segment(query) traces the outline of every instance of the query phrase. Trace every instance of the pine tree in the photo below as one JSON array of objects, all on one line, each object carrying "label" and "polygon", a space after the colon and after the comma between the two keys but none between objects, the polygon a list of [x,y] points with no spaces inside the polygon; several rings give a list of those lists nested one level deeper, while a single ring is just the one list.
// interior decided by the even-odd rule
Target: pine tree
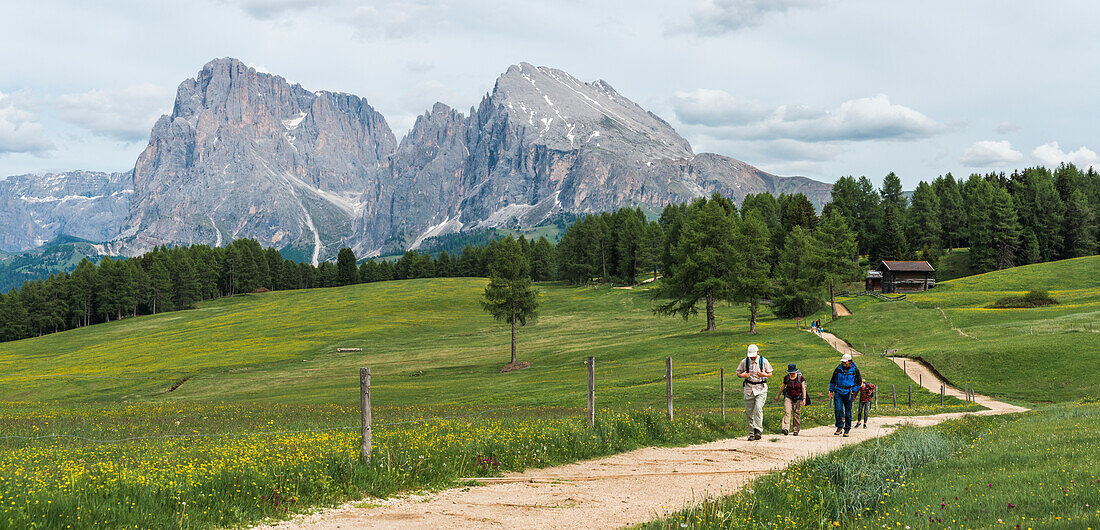
[{"label": "pine tree", "polygon": [[1097,253],[1097,229],[1096,216],[1087,202],[1084,194],[1080,189],[1072,190],[1066,203],[1066,215],[1065,248],[1064,257],[1069,258],[1087,256]]},{"label": "pine tree", "polygon": [[947,172],[945,176],[937,178],[933,183],[940,205],[940,216],[941,238],[949,252],[960,245],[965,235],[966,227],[962,196],[957,182],[951,174]]},{"label": "pine tree", "polygon": [[164,252],[154,252],[148,275],[148,294],[150,307],[153,314],[174,310],[173,297],[174,291],[172,277],[168,264],[168,258]]},{"label": "pine tree", "polygon": [[14,292],[6,295],[0,292],[0,342],[10,341],[22,339],[30,336],[30,331],[27,324],[28,318],[28,314],[21,301],[19,294]]},{"label": "pine tree", "polygon": [[531,279],[529,275],[530,265],[519,244],[511,235],[503,239],[491,267],[490,282],[485,289],[481,302],[482,308],[498,320],[508,322],[511,327],[511,364],[516,363],[516,323],[523,327],[529,321],[534,321],[537,316],[538,298],[539,292],[531,287]]},{"label": "pine tree", "polygon": [[1003,269],[1015,266],[1016,262],[1015,254],[1019,246],[1020,228],[1012,198],[1008,191],[998,186],[994,188],[993,193],[992,209],[990,215],[992,221],[991,230],[991,240],[996,269]]},{"label": "pine tree", "polygon": [[822,308],[823,276],[821,268],[822,259],[819,247],[809,231],[801,227],[795,227],[787,236],[784,248],[780,254],[775,273],[778,283],[773,299],[773,309],[776,314],[783,317],[804,317]]},{"label": "pine tree", "polygon": [[351,285],[359,283],[358,270],[356,266],[356,259],[354,253],[350,248],[344,247],[339,250],[337,260],[337,285],[342,286]]},{"label": "pine tree", "polygon": [[714,311],[715,301],[732,299],[734,284],[734,272],[737,266],[736,250],[734,246],[734,227],[730,213],[721,201],[701,198],[695,200],[689,208],[679,232],[678,240],[672,243],[670,254],[671,267],[666,269],[664,277],[657,291],[658,295],[670,300],[654,309],[657,314],[682,316],[685,320],[698,313],[697,306],[701,300],[705,302],[706,326],[703,331],[716,331]]},{"label": "pine tree", "polygon": [[172,276],[173,288],[173,295],[175,307],[179,309],[189,309],[198,298],[198,283],[194,266],[187,252],[182,249],[173,249],[169,255],[169,263]]},{"label": "pine tree", "polygon": [[940,237],[942,230],[940,222],[941,216],[939,199],[931,185],[920,181],[913,194],[912,203],[909,214],[909,232],[908,243],[921,248],[927,247],[938,249],[941,245]]},{"label": "pine tree", "polygon": [[87,326],[93,323],[95,312],[94,303],[96,299],[96,290],[98,282],[96,265],[84,257],[72,273],[70,281],[70,294],[72,311],[78,326]]},{"label": "pine tree", "polygon": [[637,281],[637,272],[639,268],[639,255],[643,242],[645,227],[645,216],[640,209],[635,211],[628,210],[617,228],[617,236],[616,240],[618,263],[616,269],[621,280],[629,285],[635,285]]},{"label": "pine tree", "polygon": [[860,280],[862,270],[858,265],[857,246],[855,236],[851,231],[842,215],[831,211],[814,232],[814,238],[816,242],[820,259],[820,269],[823,280],[828,289],[832,318],[834,322],[838,317],[836,309],[835,295],[836,287]]},{"label": "pine tree", "polygon": [[545,236],[541,236],[532,246],[531,255],[532,278],[536,281],[548,281],[554,279],[554,265],[555,261],[554,250],[554,246],[547,240]]},{"label": "pine tree", "polygon": [[749,334],[756,334],[758,308],[760,301],[772,292],[774,281],[772,275],[770,260],[771,250],[770,246],[771,236],[766,224],[758,211],[754,210],[745,213],[743,219],[736,223],[734,244],[737,250],[737,263],[734,275],[733,300],[739,302],[748,304],[750,309]]}]

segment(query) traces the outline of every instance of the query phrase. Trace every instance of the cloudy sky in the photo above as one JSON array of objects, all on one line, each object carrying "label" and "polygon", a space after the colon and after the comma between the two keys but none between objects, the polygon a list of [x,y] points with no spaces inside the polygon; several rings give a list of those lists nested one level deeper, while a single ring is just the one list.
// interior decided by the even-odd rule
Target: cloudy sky
[{"label": "cloudy sky", "polygon": [[678,3],[635,0],[484,1],[418,0],[197,0],[174,2],[37,0],[0,6],[0,175],[79,169],[119,171],[131,168],[156,117],[170,111],[176,86],[212,58],[231,56],[311,89],[351,92],[365,97],[387,117],[398,138],[437,100],[464,110],[477,103],[507,66],[522,61],[561,68],[584,80],[604,79],[622,93],[673,124],[699,152],[710,151],[738,158],[771,172],[832,181],[843,175],[867,175],[877,182],[889,171],[897,172],[906,186],[949,171],[957,175],[1066,161],[1100,167],[1100,38],[1100,5],[1087,1],[684,0]]}]

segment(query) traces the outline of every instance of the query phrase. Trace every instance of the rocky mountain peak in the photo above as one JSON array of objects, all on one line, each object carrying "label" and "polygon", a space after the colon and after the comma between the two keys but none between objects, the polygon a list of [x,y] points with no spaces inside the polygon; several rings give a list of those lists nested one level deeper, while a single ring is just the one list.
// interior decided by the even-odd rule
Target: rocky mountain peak
[{"label": "rocky mountain peak", "polygon": [[561,70],[543,66],[536,67],[527,62],[509,67],[497,80],[493,92],[486,99],[492,106],[505,109],[511,122],[528,130],[524,134],[532,141],[560,151],[588,148],[612,151],[629,160],[642,163],[659,159],[690,158],[693,154],[690,144],[666,122],[620,94],[604,81],[584,82]]}]

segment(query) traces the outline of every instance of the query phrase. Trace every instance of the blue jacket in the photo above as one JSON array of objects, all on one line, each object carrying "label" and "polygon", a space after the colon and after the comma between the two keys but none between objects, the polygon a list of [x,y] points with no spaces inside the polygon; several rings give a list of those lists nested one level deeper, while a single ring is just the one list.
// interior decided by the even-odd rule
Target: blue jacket
[{"label": "blue jacket", "polygon": [[834,370],[829,387],[830,392],[845,394],[852,393],[858,390],[862,381],[861,374],[853,361],[850,366],[846,371],[842,363]]}]

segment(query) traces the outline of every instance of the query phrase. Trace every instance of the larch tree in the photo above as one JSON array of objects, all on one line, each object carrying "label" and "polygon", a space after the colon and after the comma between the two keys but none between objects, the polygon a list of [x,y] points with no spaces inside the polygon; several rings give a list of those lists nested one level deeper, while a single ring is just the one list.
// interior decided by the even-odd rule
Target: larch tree
[{"label": "larch tree", "polygon": [[736,223],[735,244],[737,251],[737,265],[734,279],[733,300],[748,304],[750,311],[749,334],[756,334],[757,317],[760,300],[770,295],[774,283],[770,258],[771,250],[770,246],[771,236],[766,223],[758,211],[748,210],[741,221]]},{"label": "larch tree", "polygon": [[509,323],[511,327],[511,363],[515,364],[517,359],[516,346],[516,325],[524,326],[537,318],[538,297],[539,293],[537,289],[533,288],[530,276],[530,265],[518,241],[510,235],[506,238],[501,240],[490,268],[490,281],[484,292],[480,302],[484,310],[491,314],[495,319]]},{"label": "larch tree", "polygon": [[858,265],[857,246],[855,235],[849,228],[843,216],[838,212],[832,211],[827,214],[814,232],[814,236],[818,249],[817,255],[820,260],[820,270],[824,281],[828,289],[832,320],[839,318],[836,310],[835,293],[836,287],[843,284],[859,280],[862,272]]},{"label": "larch tree", "polygon": [[679,232],[678,240],[672,243],[670,250],[670,269],[666,269],[664,278],[655,293],[670,300],[654,309],[658,315],[681,315],[685,320],[698,313],[697,306],[701,301],[705,303],[707,324],[703,331],[716,331],[714,307],[717,300],[730,300],[733,294],[735,270],[737,266],[737,253],[734,244],[734,227],[732,214],[724,199],[717,196],[709,200],[705,198],[696,199],[688,209]]}]

